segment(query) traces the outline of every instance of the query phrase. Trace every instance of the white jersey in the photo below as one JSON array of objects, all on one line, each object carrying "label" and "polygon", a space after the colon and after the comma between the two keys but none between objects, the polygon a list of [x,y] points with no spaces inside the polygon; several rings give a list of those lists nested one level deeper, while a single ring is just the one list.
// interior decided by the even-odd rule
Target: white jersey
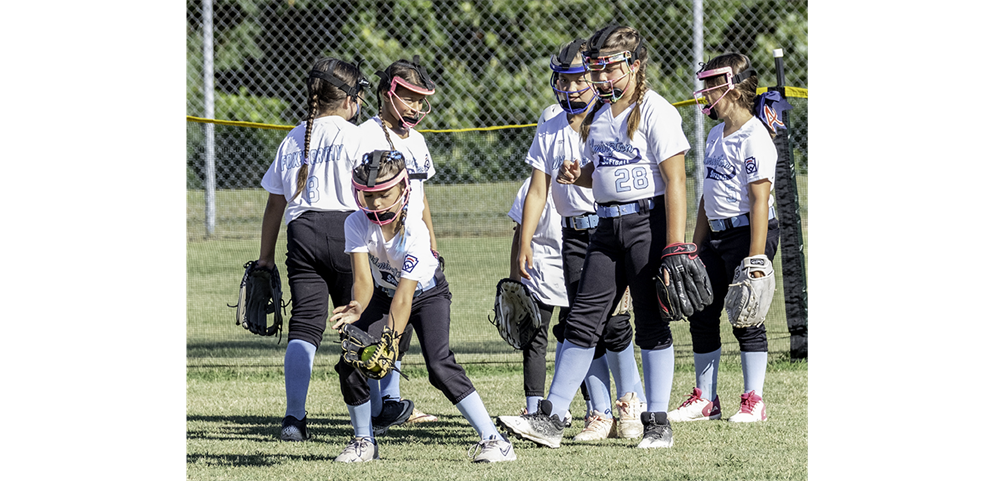
[{"label": "white jersey", "polygon": [[275,159],[262,178],[261,185],[269,193],[284,196],[288,202],[285,212],[285,222],[289,223],[307,210],[352,212],[358,210],[351,182],[353,169],[361,161],[362,155],[358,127],[339,116],[327,116],[314,119],[311,134],[308,159],[308,176],[303,192],[291,201],[297,190],[297,177],[302,165],[306,122],[301,123],[291,130],[279,146]]},{"label": "white jersey", "polygon": [[[748,189],[750,183],[765,179],[774,182],[777,158],[776,148],[764,124],[755,117],[751,117],[740,129],[727,137],[723,136],[724,122],[711,129],[707,138],[703,163],[706,170],[702,190],[706,215],[709,220],[725,219],[750,212]],[[768,199],[768,205],[772,207],[775,201],[772,194]]]},{"label": "white jersey", "polygon": [[584,156],[595,163],[592,188],[595,201],[601,204],[631,202],[664,194],[666,189],[666,182],[662,177],[658,164],[672,156],[685,153],[690,147],[682,128],[682,120],[676,108],[654,91],[648,90],[640,106],[641,117],[634,138],[630,139],[627,134],[629,114],[636,104],[631,105],[616,117],[612,116],[610,104],[603,105],[596,113],[583,149]]},{"label": "white jersey", "polygon": [[[538,221],[537,227],[532,239],[533,259],[533,268],[527,270],[532,279],[521,278],[521,282],[527,286],[542,302],[548,305],[564,307],[568,305],[563,269],[561,252],[562,240],[562,230],[560,224],[561,216],[551,206],[548,197],[545,207]],[[522,221],[524,203],[530,184],[530,180],[526,180],[520,188],[507,216],[520,225]]]},{"label": "white jersey", "polygon": [[417,281],[416,295],[422,291],[435,287],[434,276],[439,263],[431,251],[428,229],[422,219],[407,216],[403,235],[395,235],[391,240],[385,240],[381,228],[369,220],[364,212],[357,211],[347,217],[345,224],[345,253],[368,253],[371,272],[375,286],[393,295],[401,278]]},{"label": "white jersey", "polygon": [[561,109],[560,113],[542,124],[537,131],[526,157],[526,162],[535,169],[539,169],[550,176],[550,186],[551,198],[559,215],[569,217],[594,213],[594,195],[591,189],[574,185],[557,183],[555,179],[564,160],[569,159],[586,164],[586,160],[582,157],[580,134],[570,126],[566,112]]},{"label": "white jersey", "polygon": [[[402,139],[391,130],[387,129],[395,150],[401,152],[405,159],[411,183],[411,194],[408,206],[408,215],[421,219],[425,205],[424,186],[424,181],[435,175],[436,171],[426,143],[422,134],[410,128],[408,138]],[[391,146],[388,142],[379,115],[368,120],[359,126],[362,136],[362,144],[363,154],[378,150],[389,150]]]},{"label": "white jersey", "polygon": [[555,103],[549,106],[542,111],[537,121],[537,128],[541,127],[545,122],[559,114],[559,113],[564,111],[562,107],[559,104]]}]

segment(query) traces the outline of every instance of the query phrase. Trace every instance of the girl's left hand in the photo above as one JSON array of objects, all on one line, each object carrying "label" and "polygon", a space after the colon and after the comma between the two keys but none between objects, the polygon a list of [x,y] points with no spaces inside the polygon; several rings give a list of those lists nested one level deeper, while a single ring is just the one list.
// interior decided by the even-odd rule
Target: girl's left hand
[{"label": "girl's left hand", "polygon": [[333,314],[327,322],[333,323],[332,328],[337,330],[345,324],[351,324],[359,320],[362,313],[361,304],[357,301],[353,300],[348,304],[334,309]]}]

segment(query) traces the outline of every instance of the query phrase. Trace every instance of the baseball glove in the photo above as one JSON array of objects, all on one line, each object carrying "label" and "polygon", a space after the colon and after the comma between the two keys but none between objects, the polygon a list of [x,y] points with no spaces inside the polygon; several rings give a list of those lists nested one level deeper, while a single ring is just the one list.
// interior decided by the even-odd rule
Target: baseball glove
[{"label": "baseball glove", "polygon": [[612,314],[612,316],[617,316],[626,313],[630,312],[632,309],[632,301],[630,291],[627,286],[622,298],[619,302]]},{"label": "baseball glove", "polygon": [[[745,257],[735,272],[733,280],[725,297],[724,303],[730,323],[735,327],[740,328],[758,326],[762,324],[771,305],[775,289],[775,279],[772,264],[765,255]],[[752,272],[762,272],[764,276],[757,278],[752,276]]]},{"label": "baseball glove", "polygon": [[[692,243],[674,243],[664,249],[656,281],[657,295],[662,318],[669,321],[677,321],[682,320],[712,303],[714,296],[712,288],[704,265],[697,254],[697,246]],[[669,274],[670,285],[665,285],[663,279],[664,270]]]},{"label": "baseball glove", "polygon": [[[270,336],[280,332],[282,338],[283,310],[286,306],[282,299],[282,286],[278,271],[275,266],[271,269],[259,267],[257,261],[248,261],[244,265],[245,270],[240,284],[237,305],[228,307],[236,307],[236,323],[254,334],[265,336]],[[268,324],[268,314],[273,314],[273,325]]]},{"label": "baseball glove", "polygon": [[531,342],[538,333],[542,322],[538,306],[527,287],[523,283],[508,278],[498,281],[494,309],[495,317],[488,320],[497,327],[501,337],[515,349],[520,350]]},{"label": "baseball glove", "polygon": [[[378,340],[363,330],[351,324],[345,324],[341,331],[341,345],[345,362],[363,373],[367,378],[376,379],[381,379],[393,370],[397,370],[395,364],[398,354],[398,346],[400,335],[389,326],[385,326]],[[406,378],[408,377],[401,373]]]}]

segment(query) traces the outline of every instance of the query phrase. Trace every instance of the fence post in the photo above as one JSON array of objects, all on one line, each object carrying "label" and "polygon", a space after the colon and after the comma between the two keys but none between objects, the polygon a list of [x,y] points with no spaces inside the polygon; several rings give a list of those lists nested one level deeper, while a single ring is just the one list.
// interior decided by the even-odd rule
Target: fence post
[{"label": "fence post", "polygon": [[[202,0],[203,13],[204,97],[204,117],[208,119],[214,119],[214,101],[213,14],[213,0]],[[205,202],[205,221],[206,237],[214,235],[216,210],[215,189],[216,180],[215,163],[215,149],[214,124],[205,122],[205,178],[204,182]]]},{"label": "fence post", "polygon": [[[695,121],[695,157],[694,194],[693,207],[689,209],[689,215],[691,219],[695,219],[702,192],[704,166],[703,164],[705,136],[703,115],[697,104],[693,104],[692,110]],[[693,11],[693,49],[694,63],[691,71],[697,73],[699,62],[703,62],[703,0],[694,0]],[[702,89],[703,82],[694,75],[694,91]]]},{"label": "fence post", "polygon": [[[784,132],[774,137],[778,155],[778,162],[776,171],[775,190],[781,237],[781,253],[782,281],[784,292],[785,311],[790,339],[790,361],[807,360],[807,284],[803,248],[804,244],[802,232],[789,117],[788,111],[783,111]],[[783,59],[783,51],[776,48],[773,52],[777,76],[777,91],[786,99]]]}]

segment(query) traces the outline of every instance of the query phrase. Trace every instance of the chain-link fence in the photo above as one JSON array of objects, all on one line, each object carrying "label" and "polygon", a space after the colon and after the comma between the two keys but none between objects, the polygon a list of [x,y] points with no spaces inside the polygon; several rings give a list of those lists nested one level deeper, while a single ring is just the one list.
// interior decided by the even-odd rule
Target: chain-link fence
[{"label": "chain-link fence", "polygon": [[[188,259],[207,257],[218,266],[188,264],[188,333],[190,353],[205,345],[218,355],[217,344],[260,342],[233,330],[225,303],[230,301],[244,261],[257,256],[264,195],[258,184],[286,131],[305,117],[305,75],[317,57],[364,58],[363,73],[376,82],[374,73],[398,59],[419,55],[438,88],[430,113],[418,127],[425,134],[437,171],[426,190],[432,201],[433,223],[441,245],[454,249],[450,284],[458,285],[461,276],[491,276],[482,284],[492,285],[508,272],[474,269],[482,265],[507,263],[511,232],[507,212],[517,188],[531,171],[522,160],[534,133],[533,126],[482,131],[477,128],[533,125],[541,111],[555,100],[549,87],[549,60],[558,46],[576,37],[585,37],[611,22],[633,27],[645,37],[648,48],[647,77],[650,87],[675,104],[690,98],[699,62],[729,50],[746,53],[759,73],[761,87],[776,85],[772,50],[783,49],[786,85],[807,91],[807,1],[589,1],[567,0],[416,1],[188,0],[187,111],[189,116],[254,123],[243,127],[187,122]],[[507,352],[506,347],[479,348],[500,338],[479,324],[492,306],[483,304],[468,305],[453,301],[453,343],[483,351]],[[803,224],[807,220],[804,184],[807,171],[807,100],[793,96],[791,116],[793,152],[799,180]],[[689,193],[696,192],[696,145],[716,122],[703,117],[693,106],[679,108],[692,149],[687,155]],[[458,242],[460,238],[495,238],[472,249]],[[771,351],[788,351],[776,342],[777,322],[768,321],[772,334]],[[375,100],[362,113],[364,120],[374,114]],[[230,274],[209,274],[230,265]],[[459,327],[470,318],[474,327]]]}]

